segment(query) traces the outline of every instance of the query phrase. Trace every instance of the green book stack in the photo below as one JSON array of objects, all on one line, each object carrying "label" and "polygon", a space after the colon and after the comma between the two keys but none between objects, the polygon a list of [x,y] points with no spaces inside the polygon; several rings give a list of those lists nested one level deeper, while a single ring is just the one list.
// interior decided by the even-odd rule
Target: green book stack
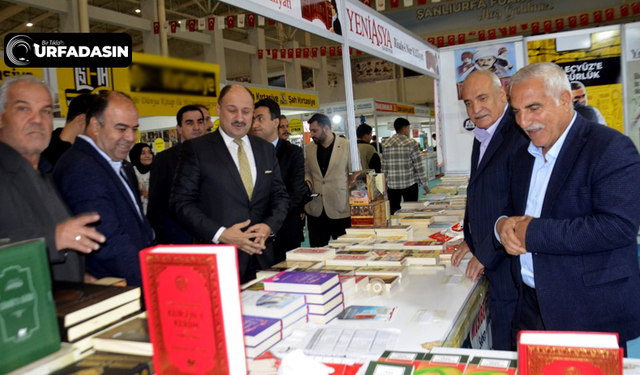
[{"label": "green book stack", "polygon": [[60,339],[57,322],[55,306],[53,301],[49,266],[44,240],[32,240],[1,246],[0,247],[0,375],[9,372],[54,352],[60,348]]}]

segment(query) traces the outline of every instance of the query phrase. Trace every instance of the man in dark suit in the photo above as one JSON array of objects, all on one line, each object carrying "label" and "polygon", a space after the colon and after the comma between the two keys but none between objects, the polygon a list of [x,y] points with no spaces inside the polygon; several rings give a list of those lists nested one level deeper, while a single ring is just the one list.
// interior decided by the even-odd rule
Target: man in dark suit
[{"label": "man in dark suit", "polygon": [[173,186],[170,203],[172,217],[193,236],[195,241],[201,243],[221,243],[237,245],[238,251],[239,275],[243,283],[255,278],[256,271],[271,266],[274,261],[273,250],[268,238],[279,230],[286,216],[289,199],[281,177],[279,165],[273,146],[260,138],[247,135],[252,123],[254,106],[252,93],[245,87],[238,85],[227,85],[220,93],[217,109],[220,121],[219,130],[184,143]]},{"label": "man in dark suit", "polygon": [[464,221],[464,230],[465,240],[456,250],[452,258],[452,265],[457,266],[467,252],[471,251],[473,255],[466,269],[466,276],[475,281],[485,274],[489,282],[488,306],[491,323],[492,348],[498,350],[512,350],[511,323],[515,311],[517,292],[510,271],[510,260],[503,251],[497,251],[493,238],[493,225],[508,201],[510,168],[515,152],[528,141],[524,132],[519,128],[507,103],[506,94],[499,79],[494,73],[484,70],[477,70],[468,75],[462,87],[462,97],[470,119],[476,125],[471,162],[471,172],[467,195],[467,203]]},{"label": "man in dark suit", "polygon": [[85,135],[79,135],[71,148],[59,160],[53,175],[64,200],[75,214],[96,211],[101,215],[97,229],[105,234],[107,240],[98,252],[87,258],[87,267],[90,274],[96,278],[109,277],[125,278],[129,285],[142,286],[138,251],[153,244],[154,234],[142,211],[137,181],[131,165],[123,160],[135,144],[138,125],[138,111],[129,97],[122,93],[110,91],[106,91],[96,96],[87,113],[87,127]]},{"label": "man in dark suit", "polygon": [[585,120],[574,112],[572,103],[571,88],[563,70],[553,63],[536,63],[523,68],[511,78],[510,99],[518,123],[531,139],[531,143],[516,153],[511,180],[510,199],[503,216],[496,223],[497,234],[508,253],[514,255],[513,268],[519,295],[513,329],[617,332],[622,345],[640,335],[640,270],[637,253],[637,236],[640,220],[640,155],[631,140],[617,131]]},{"label": "man in dark suit", "polygon": [[198,137],[205,134],[205,126],[204,115],[200,106],[188,105],[181,108],[177,114],[177,123],[176,130],[181,141],[176,145],[158,154],[152,164],[149,186],[149,200],[147,212],[148,219],[156,235],[157,244],[192,244],[191,236],[171,219],[169,213],[169,202],[173,180],[182,148],[182,142]]},{"label": "man in dark suit", "polygon": [[49,173],[51,166],[41,155],[50,140],[53,123],[53,108],[51,91],[41,80],[30,75],[5,78],[0,86],[0,134],[0,239],[7,239],[11,242],[33,239],[41,237],[45,239],[52,277],[54,281],[84,282],[84,253],[90,253],[98,248],[105,239],[96,229],[87,225],[100,219],[100,215],[94,214],[72,218],[68,209],[62,200]]},{"label": "man in dark suit", "polygon": [[287,251],[299,247],[304,238],[301,238],[300,216],[303,212],[303,203],[305,191],[307,187],[304,181],[305,174],[303,153],[301,148],[285,141],[280,140],[278,135],[280,119],[280,106],[273,100],[268,98],[257,101],[255,105],[253,117],[252,134],[274,144],[280,168],[282,179],[285,184],[289,198],[289,206],[288,213],[283,224],[274,239],[274,252],[275,262],[278,263],[285,260]]}]

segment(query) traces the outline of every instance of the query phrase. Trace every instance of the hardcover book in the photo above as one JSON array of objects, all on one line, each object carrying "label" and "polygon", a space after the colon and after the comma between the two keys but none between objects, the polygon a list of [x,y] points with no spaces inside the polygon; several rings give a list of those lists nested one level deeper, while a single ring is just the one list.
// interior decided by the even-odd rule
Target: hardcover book
[{"label": "hardcover book", "polygon": [[60,327],[62,340],[66,342],[75,342],[112,324],[126,317],[130,316],[141,311],[141,303],[139,299],[137,299],[132,301],[89,319],[83,322],[68,328]]},{"label": "hardcover book", "polygon": [[404,250],[442,250],[445,243],[441,241],[409,241],[404,244]]},{"label": "hardcover book", "polygon": [[301,247],[288,251],[286,254],[286,259],[289,260],[317,261],[322,261],[329,258],[335,256],[335,249],[325,248],[307,248]]},{"label": "hardcover book", "polygon": [[106,331],[92,338],[93,346],[96,351],[100,351],[117,353],[138,355],[151,357],[153,354],[153,348],[150,339],[147,318],[139,317]]},{"label": "hardcover book", "polygon": [[416,352],[387,351],[386,350],[378,360],[378,362],[396,363],[412,365],[414,368],[418,366],[419,362],[423,359],[426,353]]},{"label": "hardcover book", "polygon": [[322,293],[339,283],[339,275],[328,273],[313,273],[297,272],[283,272],[268,279],[264,280],[263,284],[266,291],[286,292],[305,293]]},{"label": "hardcover book", "polygon": [[444,374],[457,375],[463,374],[467,364],[469,357],[465,355],[433,354],[426,354],[421,362],[416,366],[416,373],[423,374],[421,373],[427,374],[431,372]]},{"label": "hardcover book", "polygon": [[473,357],[467,366],[464,374],[472,374],[485,375],[489,374],[494,375],[515,375],[517,371],[517,361],[515,360],[485,357]]},{"label": "hardcover book", "polygon": [[374,254],[343,254],[341,255],[336,255],[334,258],[325,260],[325,264],[329,266],[355,266],[353,267],[361,266],[365,266],[373,260],[377,258]]},{"label": "hardcover book", "polygon": [[618,335],[614,333],[586,332],[521,331],[518,336],[519,374],[525,375],[548,374],[622,374],[623,364],[623,349],[618,346]]},{"label": "hardcover book", "polygon": [[[336,296],[340,293],[343,287],[340,283],[332,288],[326,291],[322,294],[302,294],[305,298],[307,304],[325,304]],[[343,275],[340,275],[341,284],[342,283]],[[289,293],[291,294],[298,295],[297,293]],[[352,276],[344,276],[345,277],[354,277]]]},{"label": "hardcover book", "polygon": [[134,375],[153,374],[152,357],[96,352],[80,360],[75,363],[55,372],[50,375],[66,375],[89,374],[116,375]]},{"label": "hardcover book", "polygon": [[251,347],[257,346],[268,338],[281,331],[282,327],[281,320],[276,319],[248,316],[243,316],[245,342],[246,346]]},{"label": "hardcover book", "polygon": [[251,346],[247,345],[246,350],[247,358],[252,359],[259,356],[276,344],[282,339],[282,332],[277,332],[260,343],[255,346]]},{"label": "hardcover book", "polygon": [[52,297],[49,264],[45,245],[43,240],[33,240],[0,246],[0,373],[7,373],[52,353],[60,349],[60,340],[54,305]]},{"label": "hardcover book", "polygon": [[243,313],[246,315],[270,318],[281,319],[305,305],[305,294],[279,293],[260,291],[244,290],[241,295],[242,299]]},{"label": "hardcover book", "polygon": [[319,324],[326,324],[337,317],[344,309],[344,304],[341,303],[326,314],[308,314],[308,319],[310,323]]},{"label": "hardcover book", "polygon": [[395,363],[385,362],[373,361],[369,363],[364,375],[410,375],[414,374],[414,369],[413,365],[409,364]]},{"label": "hardcover book", "polygon": [[339,294],[331,300],[324,304],[307,304],[309,314],[325,314],[332,310],[336,306],[343,303],[343,294]]},{"label": "hardcover book", "polygon": [[234,375],[247,373],[238,272],[237,251],[235,246],[221,245],[159,246],[140,251],[141,269],[148,317],[150,336],[154,351],[154,369],[157,374],[213,374]]},{"label": "hardcover book", "polygon": [[90,284],[59,282],[53,283],[53,296],[56,306],[56,310],[60,327],[69,327],[113,309],[118,306],[140,299],[141,292],[139,287],[120,287]]}]

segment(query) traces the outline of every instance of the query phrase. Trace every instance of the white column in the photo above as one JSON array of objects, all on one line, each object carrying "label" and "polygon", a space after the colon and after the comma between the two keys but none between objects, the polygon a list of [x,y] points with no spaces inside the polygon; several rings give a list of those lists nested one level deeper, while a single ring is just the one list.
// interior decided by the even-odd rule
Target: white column
[{"label": "white column", "polygon": [[257,54],[250,54],[251,81],[253,84],[268,85],[267,64],[267,58],[265,49],[266,47],[264,29],[260,27],[248,29],[248,39],[250,44],[258,49],[263,49],[263,58],[259,59]]}]

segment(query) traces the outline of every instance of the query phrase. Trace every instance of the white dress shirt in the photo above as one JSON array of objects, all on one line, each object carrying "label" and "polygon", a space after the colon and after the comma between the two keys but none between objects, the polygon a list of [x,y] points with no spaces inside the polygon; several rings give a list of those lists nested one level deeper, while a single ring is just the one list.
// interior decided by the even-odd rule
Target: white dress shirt
[{"label": "white dress shirt", "polygon": [[123,166],[123,161],[114,161],[102,150],[97,146],[93,139],[85,135],[81,134],[77,136],[88,142],[106,161],[107,161],[121,181],[127,190],[132,201],[137,210],[140,219],[143,219],[143,213],[141,212],[134,194],[129,183],[125,181],[120,172],[120,171]]},{"label": "white dress shirt", "polygon": [[[248,136],[246,135],[242,138],[243,148],[248,160],[250,166],[253,184],[255,188],[255,186],[257,175],[257,170],[254,156],[252,150],[250,141]],[[238,145],[234,142],[234,138],[233,138],[226,134],[220,126],[220,133],[239,172],[240,172],[240,168],[238,156]],[[212,242],[219,243],[220,236],[227,228],[223,226],[216,232],[212,241]]]},{"label": "white dress shirt", "polygon": [[479,155],[478,162],[477,166],[479,166],[486,150],[491,141],[492,137],[503,118],[507,110],[508,105],[506,105],[499,119],[487,129],[484,129],[477,127],[474,130],[474,135],[476,139],[480,142],[480,150]]}]

